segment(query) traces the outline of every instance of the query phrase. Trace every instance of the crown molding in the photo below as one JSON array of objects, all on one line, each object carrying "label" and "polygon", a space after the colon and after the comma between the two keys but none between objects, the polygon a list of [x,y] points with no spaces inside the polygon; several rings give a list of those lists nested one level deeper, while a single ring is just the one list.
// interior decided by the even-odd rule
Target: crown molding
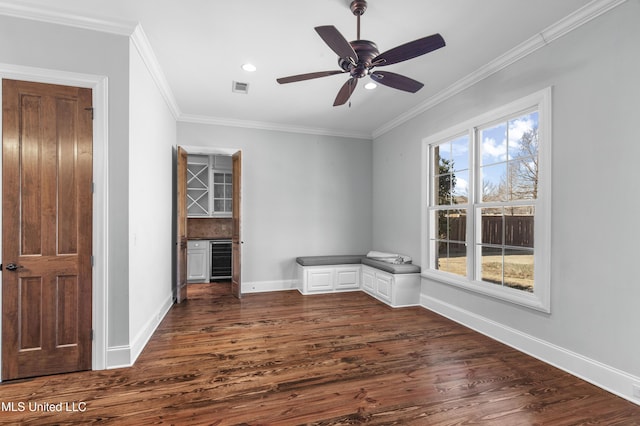
[{"label": "crown molding", "polygon": [[594,0],[578,10],[548,27],[539,33],[418,105],[379,127],[370,134],[337,131],[332,129],[310,128],[282,124],[180,114],[180,110],[171,89],[143,30],[139,23],[122,20],[83,16],[48,7],[36,6],[4,0],[0,0],[0,15],[4,15],[121,35],[129,36],[142,58],[173,115],[178,121],[207,124],[319,135],[364,139],[375,139],[512,64],[568,33],[623,3],[628,0]]},{"label": "crown molding", "polygon": [[132,21],[120,20],[112,18],[106,19],[75,14],[68,11],[59,10],[49,6],[45,7],[32,5],[24,2],[5,1],[0,0],[0,15],[5,15],[20,18],[62,25],[97,31],[128,36],[132,34],[136,27],[137,23]]},{"label": "crown molding", "polygon": [[338,131],[334,129],[317,128],[297,126],[268,122],[253,121],[225,118],[206,116],[183,114],[178,118],[178,122],[235,127],[262,130],[276,131],[292,133],[317,135],[359,139],[371,140],[371,135],[367,133],[355,132]]},{"label": "crown molding", "polygon": [[552,42],[627,1],[628,0],[595,0],[548,27],[539,33],[458,81],[420,104],[374,130],[372,134],[373,139],[377,138],[468,88],[527,56]]},{"label": "crown molding", "polygon": [[36,6],[25,3],[16,3],[4,0],[0,0],[0,15],[4,15],[89,30],[124,36],[128,36],[141,57],[152,78],[175,119],[179,117],[181,113],[170,86],[142,27],[140,23],[112,18],[106,19],[75,14],[49,7]]},{"label": "crown molding", "polygon": [[130,39],[141,57],[150,74],[173,116],[177,120],[181,114],[179,107],[170,86],[153,50],[143,29],[141,24],[137,24],[135,29],[132,33]]},{"label": "crown molding", "polygon": [[609,11],[610,10],[626,2],[628,0],[593,0],[582,8],[555,23],[541,32],[545,40],[549,43]]}]

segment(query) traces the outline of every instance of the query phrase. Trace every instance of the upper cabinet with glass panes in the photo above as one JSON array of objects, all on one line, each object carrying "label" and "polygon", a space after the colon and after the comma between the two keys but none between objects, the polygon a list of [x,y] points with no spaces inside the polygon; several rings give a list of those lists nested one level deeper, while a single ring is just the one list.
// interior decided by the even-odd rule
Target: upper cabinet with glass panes
[{"label": "upper cabinet with glass panes", "polygon": [[230,156],[220,155],[209,156],[205,155],[189,155],[187,163],[187,212],[189,217],[231,217],[232,209],[232,162]]}]

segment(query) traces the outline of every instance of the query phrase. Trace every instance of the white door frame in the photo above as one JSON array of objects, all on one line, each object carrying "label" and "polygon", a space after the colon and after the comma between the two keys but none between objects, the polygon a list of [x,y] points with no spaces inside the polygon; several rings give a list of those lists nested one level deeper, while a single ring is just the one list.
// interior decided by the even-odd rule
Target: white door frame
[{"label": "white door frame", "polygon": [[[108,108],[108,78],[104,76],[83,74],[0,63],[0,79],[10,79],[87,88],[92,88],[94,114],[93,127],[93,177],[94,185],[93,208],[93,250],[94,262],[92,280],[92,315],[93,331],[92,354],[92,370],[101,370],[106,368],[106,360],[108,328],[108,226]],[[0,252],[2,248],[1,228],[0,230]],[[1,155],[0,149],[0,174],[2,170]],[[2,114],[0,110],[0,130],[2,121]],[[3,217],[0,209],[0,222]],[[0,86],[0,100],[2,94]]]},{"label": "white door frame", "polygon": [[[177,145],[185,150],[187,154],[200,155],[232,155],[240,151],[244,151],[240,148],[212,147],[207,146],[189,145],[182,145],[178,143]],[[240,189],[241,197],[241,204],[240,208],[241,212],[244,212],[244,204],[243,187],[242,184]],[[240,256],[242,260],[244,256],[243,244],[241,242],[240,246]],[[244,262],[241,262],[241,277],[244,277]],[[240,225],[241,231],[241,240],[242,242],[242,227],[243,220],[241,215]],[[246,158],[244,152],[243,153],[242,163],[244,163]]]}]

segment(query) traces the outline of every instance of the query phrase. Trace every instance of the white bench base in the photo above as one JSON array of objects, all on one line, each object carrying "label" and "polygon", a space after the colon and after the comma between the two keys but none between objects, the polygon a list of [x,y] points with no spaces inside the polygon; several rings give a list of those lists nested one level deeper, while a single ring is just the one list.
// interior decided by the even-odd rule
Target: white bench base
[{"label": "white bench base", "polygon": [[304,295],[350,291],[357,291],[361,290],[392,307],[418,306],[420,302],[420,273],[393,274],[367,265],[355,264],[307,266],[297,265],[296,286],[300,293]]},{"label": "white bench base", "polygon": [[416,306],[420,305],[420,288],[421,282],[419,273],[401,274],[393,274],[365,265],[361,265],[362,273],[362,289],[367,293],[381,301],[393,307],[397,307]]},{"label": "white bench base", "polygon": [[357,264],[337,265],[305,266],[297,264],[297,288],[303,294],[312,294],[334,292],[359,290],[361,279],[361,265]]}]

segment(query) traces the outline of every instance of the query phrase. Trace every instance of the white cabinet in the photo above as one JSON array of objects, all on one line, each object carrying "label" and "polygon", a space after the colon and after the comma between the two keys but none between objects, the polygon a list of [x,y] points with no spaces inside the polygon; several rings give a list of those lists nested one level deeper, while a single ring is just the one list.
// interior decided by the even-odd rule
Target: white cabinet
[{"label": "white cabinet", "polygon": [[393,274],[362,264],[363,290],[374,297],[394,307],[410,306],[419,305],[420,299],[420,273],[400,274]]},{"label": "white cabinet", "polygon": [[191,283],[204,282],[209,282],[210,278],[210,242],[206,240],[188,240],[187,259],[187,281]]},{"label": "white cabinet", "polygon": [[350,265],[312,266],[302,266],[297,263],[297,275],[298,287],[303,294],[326,292],[360,290],[360,264]]},{"label": "white cabinet", "polygon": [[310,292],[321,291],[329,291],[333,290],[334,284],[334,276],[335,278],[334,268],[314,268],[306,271],[306,290]]},{"label": "white cabinet", "polygon": [[375,278],[375,271],[370,268],[362,268],[362,287],[366,292],[370,294],[374,294],[376,290]]},{"label": "white cabinet", "polygon": [[360,267],[345,266],[343,267],[334,267],[335,274],[334,281],[334,290],[345,290],[360,289]]},{"label": "white cabinet", "polygon": [[377,296],[383,300],[390,303],[392,302],[392,289],[395,279],[394,275],[381,272],[376,272],[375,286],[376,290]]}]

